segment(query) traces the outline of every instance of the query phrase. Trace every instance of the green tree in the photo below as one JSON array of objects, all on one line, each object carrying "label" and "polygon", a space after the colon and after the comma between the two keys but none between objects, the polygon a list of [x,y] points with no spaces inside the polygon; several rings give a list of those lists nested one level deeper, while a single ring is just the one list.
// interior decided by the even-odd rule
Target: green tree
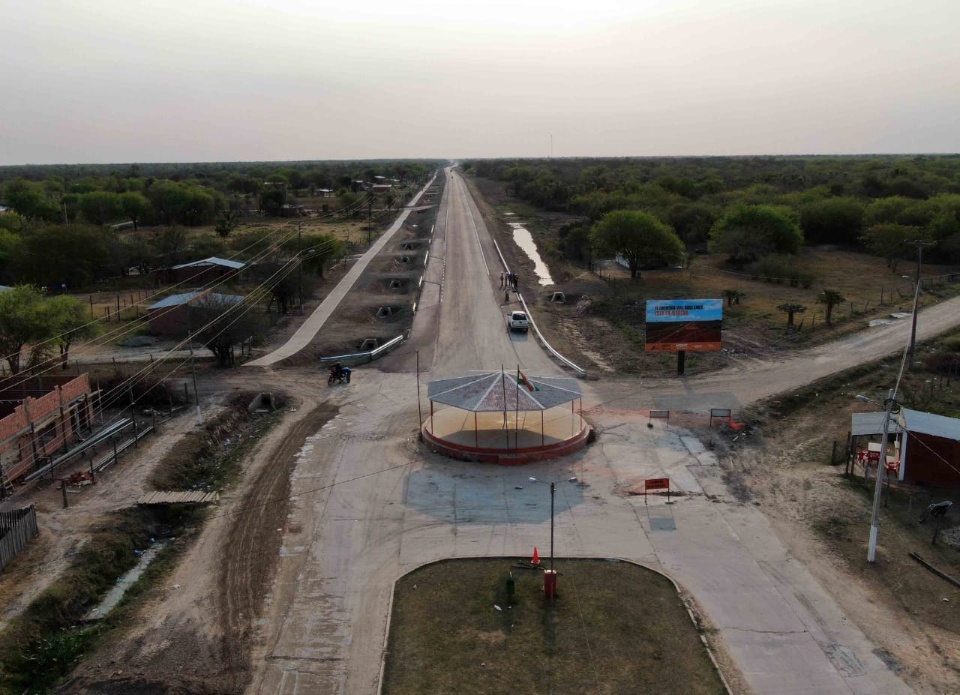
[{"label": "green tree", "polygon": [[835,197],[804,204],[800,209],[800,224],[807,244],[853,244],[857,242],[861,231],[864,215],[864,206],[854,198]]},{"label": "green tree", "polygon": [[87,307],[76,297],[68,295],[59,295],[44,302],[44,310],[52,327],[51,332],[55,334],[60,356],[62,369],[66,370],[68,366],[70,345],[75,342],[95,337],[98,332],[98,323],[90,319]]},{"label": "green tree", "polygon": [[265,316],[251,305],[249,299],[240,305],[236,300],[223,295],[205,294],[189,304],[191,326],[197,327],[194,337],[213,353],[219,367],[234,366],[234,347],[249,339],[255,344],[262,341],[266,333],[267,326]]},{"label": "green tree", "polygon": [[139,192],[129,191],[119,195],[119,203],[122,213],[134,224],[134,231],[138,231],[140,222],[146,217],[152,213],[152,207],[149,200]]},{"label": "green tree", "polygon": [[797,254],[803,242],[803,234],[793,214],[789,211],[775,206],[738,204],[721,217],[711,228],[709,247],[711,252],[725,254],[730,264],[740,268],[770,253]]},{"label": "green tree", "polygon": [[788,302],[778,304],[777,309],[787,314],[787,327],[789,328],[795,325],[794,320],[795,315],[803,313],[806,311],[806,306],[800,303]]},{"label": "green tree", "polygon": [[292,254],[300,254],[301,261],[304,269],[322,278],[325,268],[329,266],[331,261],[342,256],[345,252],[345,245],[341,240],[329,234],[318,233],[305,235],[299,241],[295,238],[285,242],[283,246],[284,250]]},{"label": "green tree", "polygon": [[20,179],[16,179],[6,184],[4,188],[4,201],[10,207],[27,222],[42,220],[54,221],[58,218],[59,212],[58,208],[47,200],[42,185]]},{"label": "green tree", "polygon": [[80,196],[79,201],[80,210],[85,220],[93,224],[101,226],[114,221],[121,213],[120,197],[115,193],[104,191],[94,191]]},{"label": "green tree", "polygon": [[115,236],[109,231],[83,224],[47,225],[24,233],[24,252],[21,267],[24,278],[35,284],[42,286],[66,284],[69,289],[82,287],[106,276],[111,270],[110,240]]},{"label": "green tree", "polygon": [[22,285],[0,293],[0,352],[7,362],[12,374],[18,374],[21,369],[21,352],[28,343],[38,344],[51,336],[53,328],[48,315],[44,310],[42,293],[33,287]]},{"label": "green tree", "polygon": [[628,263],[632,278],[638,278],[641,267],[647,265],[654,265],[680,262],[684,255],[683,243],[671,228],[649,213],[631,210],[622,210],[608,213],[591,229],[591,241],[597,249],[624,258]]},{"label": "green tree", "polygon": [[845,297],[839,292],[825,289],[818,295],[817,302],[825,306],[825,317],[827,325],[832,325],[832,313],[835,307],[846,301]]},{"label": "green tree", "polygon": [[279,216],[282,214],[283,207],[287,202],[287,196],[288,180],[284,176],[275,174],[267,177],[262,186],[259,199],[260,207],[266,215]]},{"label": "green tree", "polygon": [[171,266],[176,264],[180,261],[181,257],[187,246],[187,234],[185,228],[178,226],[171,226],[163,229],[156,233],[153,238],[153,245],[156,249],[158,253],[161,265],[167,266]]},{"label": "green tree", "polygon": [[9,230],[0,228],[0,284],[12,284],[19,273],[24,251],[24,244],[22,236]]},{"label": "green tree", "polygon": [[884,223],[874,225],[867,229],[861,237],[861,241],[873,254],[885,258],[888,266],[895,272],[898,261],[909,251],[906,241],[924,238],[924,233],[920,228],[892,223]]}]

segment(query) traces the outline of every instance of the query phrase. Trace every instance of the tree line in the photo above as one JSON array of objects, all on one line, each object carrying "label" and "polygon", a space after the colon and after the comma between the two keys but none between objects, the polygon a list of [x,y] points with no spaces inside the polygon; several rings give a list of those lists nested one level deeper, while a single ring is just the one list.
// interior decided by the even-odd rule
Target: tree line
[{"label": "tree line", "polygon": [[[900,259],[914,257],[913,240],[933,242],[929,257],[933,262],[960,263],[960,155],[918,156],[719,157],[532,160],[478,160],[463,163],[469,173],[503,182],[508,192],[540,208],[570,213],[584,219],[563,229],[558,250],[574,262],[590,262],[595,251],[610,250],[608,226],[597,224],[617,211],[642,211],[671,230],[687,251],[706,250],[725,254],[731,264],[741,269],[769,254],[794,254],[804,245],[833,245],[870,250],[895,266]],[[675,255],[676,246],[671,239],[663,256]]]},{"label": "tree line", "polygon": [[419,161],[355,162],[254,164],[74,165],[0,167],[0,202],[17,213],[20,226],[38,222],[69,224],[79,222],[100,225],[129,221],[136,230],[141,224],[198,226],[213,223],[237,213],[258,210],[268,215],[280,215],[286,205],[296,205],[298,199],[320,189],[335,191],[342,196],[357,194],[361,182],[387,181],[419,182],[440,163]]}]

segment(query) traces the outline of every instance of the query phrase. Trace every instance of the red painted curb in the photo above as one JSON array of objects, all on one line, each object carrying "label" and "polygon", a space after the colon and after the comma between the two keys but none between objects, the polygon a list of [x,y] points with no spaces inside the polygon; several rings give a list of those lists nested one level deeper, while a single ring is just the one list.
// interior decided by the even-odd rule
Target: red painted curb
[{"label": "red painted curb", "polygon": [[453,458],[466,461],[492,463],[505,466],[520,465],[535,461],[547,460],[572,453],[581,449],[585,446],[592,430],[589,426],[570,439],[541,447],[527,447],[520,449],[501,449],[478,447],[456,444],[435,436],[427,430],[428,421],[421,429],[422,438],[435,452]]}]

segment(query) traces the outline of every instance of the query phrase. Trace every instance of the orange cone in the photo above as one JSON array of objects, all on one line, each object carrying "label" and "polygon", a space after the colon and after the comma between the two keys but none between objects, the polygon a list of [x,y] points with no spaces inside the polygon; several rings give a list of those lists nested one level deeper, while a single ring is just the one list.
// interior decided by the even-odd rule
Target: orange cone
[{"label": "orange cone", "polygon": [[538,551],[537,547],[535,547],[533,552],[533,556],[531,562],[531,564],[535,565],[539,565],[540,564],[540,560]]}]

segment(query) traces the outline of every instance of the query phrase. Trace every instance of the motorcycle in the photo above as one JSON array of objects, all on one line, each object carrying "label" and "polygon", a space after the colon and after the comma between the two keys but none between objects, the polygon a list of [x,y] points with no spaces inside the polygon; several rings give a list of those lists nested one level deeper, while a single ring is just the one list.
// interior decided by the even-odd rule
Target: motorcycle
[{"label": "motorcycle", "polygon": [[352,369],[346,367],[341,368],[339,376],[337,375],[335,367],[329,370],[328,382],[328,386],[332,386],[337,383],[344,384],[350,384]]}]

